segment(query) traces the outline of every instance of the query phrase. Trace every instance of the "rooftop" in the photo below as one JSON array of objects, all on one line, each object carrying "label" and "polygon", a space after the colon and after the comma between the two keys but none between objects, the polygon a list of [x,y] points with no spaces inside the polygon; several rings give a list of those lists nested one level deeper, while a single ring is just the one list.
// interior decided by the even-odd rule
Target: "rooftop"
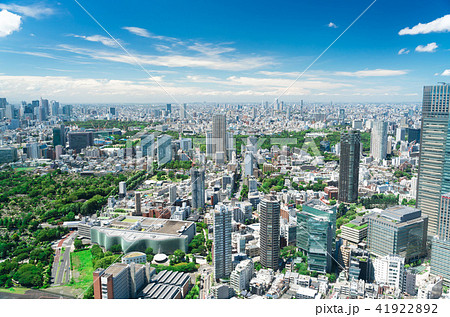
[{"label": "rooftop", "polygon": [[131,252],[122,257],[125,258],[129,258],[141,256],[145,256],[147,254],[140,252]]},{"label": "rooftop", "polygon": [[[151,218],[132,216],[127,216],[123,217],[119,217],[111,222],[109,227],[113,229],[125,230],[129,230],[136,233],[155,233],[162,234],[181,235],[183,230],[187,228],[194,223],[193,222],[168,219]],[[136,226],[140,222],[140,230],[133,230],[132,227]]]},{"label": "rooftop", "polygon": [[407,206],[395,206],[386,209],[380,214],[384,217],[387,218],[401,222],[403,222],[415,219],[421,216],[421,211],[422,210]]}]

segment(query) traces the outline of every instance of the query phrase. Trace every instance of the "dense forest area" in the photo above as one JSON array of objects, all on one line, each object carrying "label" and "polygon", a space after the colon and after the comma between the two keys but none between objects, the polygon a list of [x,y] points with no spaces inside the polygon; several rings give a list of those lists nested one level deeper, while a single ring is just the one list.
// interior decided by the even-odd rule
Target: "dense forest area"
[{"label": "dense forest area", "polygon": [[50,244],[68,233],[68,229],[59,226],[64,221],[74,220],[76,215],[89,215],[99,210],[106,202],[108,196],[117,194],[119,181],[126,181],[128,188],[133,188],[147,177],[146,171],[142,171],[126,174],[109,174],[101,176],[95,176],[83,177],[77,174],[71,174],[57,170],[43,175],[9,170],[0,172],[0,262],[0,287],[10,287],[15,282],[27,287],[45,287],[49,285],[54,252]]}]

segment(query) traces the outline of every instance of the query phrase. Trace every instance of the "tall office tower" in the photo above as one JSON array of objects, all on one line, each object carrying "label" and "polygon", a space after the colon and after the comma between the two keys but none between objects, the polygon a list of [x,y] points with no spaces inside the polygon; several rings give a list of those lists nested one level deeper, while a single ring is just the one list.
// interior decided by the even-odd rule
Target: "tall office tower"
[{"label": "tall office tower", "polygon": [[65,126],[63,125],[59,126],[61,127],[57,127],[53,128],[53,145],[55,146],[60,145],[63,147],[65,147],[66,143],[65,130]]},{"label": "tall office tower", "polygon": [[59,102],[53,100],[50,102],[51,106],[51,115],[53,116],[57,116],[59,112]]},{"label": "tall office tower", "polygon": [[387,149],[387,122],[383,121],[374,122],[371,134],[371,156],[376,160],[380,161],[386,159]]},{"label": "tall office tower", "polygon": [[351,131],[341,133],[341,140],[340,145],[341,153],[339,163],[340,170],[339,175],[339,193],[338,200],[341,202],[352,203],[357,201],[358,195],[359,174],[360,152],[360,143],[361,139],[359,131],[353,130]]},{"label": "tall office tower", "polygon": [[249,177],[253,175],[253,169],[255,165],[255,160],[252,152],[247,152],[245,156],[244,163],[244,177]]},{"label": "tall office tower", "polygon": [[213,116],[212,135],[212,141],[214,146],[215,144],[215,149],[213,146],[213,149],[214,157],[217,152],[221,152],[225,155],[227,154],[226,152],[227,148],[226,145],[227,141],[226,130],[226,115],[222,114],[217,114]]},{"label": "tall office tower", "polygon": [[149,134],[141,137],[141,145],[142,155],[145,157],[149,157],[153,158],[154,154],[155,139],[154,134]]},{"label": "tall office tower", "polygon": [[450,192],[450,156],[449,119],[450,85],[448,84],[433,86],[425,86],[423,92],[422,118],[420,150],[416,207],[422,210],[423,214],[428,216],[429,222],[428,235],[433,236],[437,234],[438,218],[440,207],[441,195]]},{"label": "tall office tower", "polygon": [[396,140],[397,142],[402,141],[406,140],[405,139],[406,133],[406,129],[402,127],[398,127],[396,130]]},{"label": "tall office tower", "polygon": [[226,135],[226,158],[227,156],[228,160],[231,160],[233,153],[234,151],[235,153],[235,146],[234,137],[233,133],[229,132],[227,132]]},{"label": "tall office tower", "polygon": [[222,278],[229,278],[232,270],[232,243],[231,239],[232,225],[232,213],[231,208],[222,204],[217,204],[214,213],[214,242],[213,251],[214,273],[215,280]]},{"label": "tall office tower", "polygon": [[72,105],[64,105],[62,108],[62,112],[66,117],[70,117],[72,114]]},{"label": "tall office tower", "polygon": [[157,155],[158,165],[161,166],[171,161],[172,159],[172,140],[171,136],[167,135],[162,135],[157,137]]},{"label": "tall office tower", "polygon": [[5,98],[0,98],[0,108],[5,108],[7,104],[7,99]]},{"label": "tall office tower", "polygon": [[437,233],[440,239],[446,240],[450,240],[450,193],[448,193],[443,195],[442,194],[441,199],[440,208],[438,220],[438,231]]},{"label": "tall office tower", "polygon": [[338,118],[339,124],[344,124],[345,120],[345,109],[341,108],[340,110],[339,108],[339,116]]},{"label": "tall office tower", "polygon": [[186,119],[187,117],[187,107],[186,103],[185,103],[181,105],[180,108],[180,118],[182,119]]},{"label": "tall office tower", "polygon": [[172,110],[172,105],[170,104],[166,104],[166,115],[167,115],[171,114]]},{"label": "tall office tower", "polygon": [[419,129],[408,128],[408,141],[411,142],[415,141],[416,143],[420,143],[420,140],[421,130]]},{"label": "tall office tower", "polygon": [[175,185],[173,185],[169,187],[169,203],[172,204],[176,201],[177,197],[177,186]]},{"label": "tall office tower", "polygon": [[134,215],[136,216],[140,216],[142,215],[141,208],[141,193],[136,191],[135,194],[135,211]]},{"label": "tall office tower", "polygon": [[191,204],[193,211],[197,210],[199,208],[203,209],[205,204],[205,170],[201,169],[193,168],[191,170],[191,184],[192,196],[192,200]]},{"label": "tall office tower", "polygon": [[265,196],[261,201],[259,206],[260,208],[260,261],[262,266],[276,270],[278,269],[280,249],[280,204],[275,195],[270,194]]},{"label": "tall office tower", "polygon": [[79,152],[84,148],[94,145],[94,141],[93,132],[69,132],[68,136],[69,146],[70,149],[73,149]]},{"label": "tall office tower", "polygon": [[42,122],[42,121],[46,121],[47,117],[46,112],[44,107],[40,106],[39,105],[38,112],[38,120]]},{"label": "tall office tower", "polygon": [[122,181],[120,182],[119,183],[119,198],[123,198],[125,197],[127,192],[126,189],[126,182]]},{"label": "tall office tower", "polygon": [[431,246],[431,273],[435,275],[442,276],[445,285],[450,287],[450,269],[449,271],[450,263],[450,192],[441,196],[440,209],[438,220],[438,235],[433,238]]},{"label": "tall office tower", "polygon": [[14,105],[8,104],[7,104],[5,108],[5,117],[8,119],[12,119],[16,118],[14,116],[15,110],[14,112],[15,108]]},{"label": "tall office tower", "polygon": [[254,120],[257,116],[257,106],[255,105],[252,109],[252,116]]},{"label": "tall office tower", "polygon": [[213,158],[214,154],[214,150],[213,150],[215,147],[213,143],[212,134],[212,132],[206,132],[206,157],[211,158],[209,159]]},{"label": "tall office tower", "polygon": [[373,254],[377,256],[384,256],[394,254],[404,257],[407,263],[415,261],[426,255],[427,228],[428,220],[428,216],[422,216],[420,210],[415,208],[404,206],[397,206],[388,208],[379,214],[374,213],[368,216],[368,227],[367,240],[368,250]]},{"label": "tall office tower", "polygon": [[336,221],[336,206],[332,207],[317,199],[312,199],[303,205],[303,210],[297,213],[297,235],[296,239],[297,247],[308,255],[308,270],[326,273],[331,272],[332,264],[332,259],[331,255],[335,243]]},{"label": "tall office tower", "polygon": [[387,147],[387,155],[391,155],[392,153],[392,148],[394,143],[393,138],[392,136],[388,136]]},{"label": "tall office tower", "polygon": [[46,118],[49,114],[50,115],[49,103],[47,99],[42,99],[41,97],[40,102],[40,108],[41,106],[44,110]]},{"label": "tall office tower", "polygon": [[116,108],[114,107],[110,107],[109,109],[109,113],[113,116],[117,115],[116,114]]},{"label": "tall office tower", "polygon": [[291,118],[291,105],[287,105],[286,108],[287,106],[287,111],[286,109],[287,115],[287,119],[290,120]]}]

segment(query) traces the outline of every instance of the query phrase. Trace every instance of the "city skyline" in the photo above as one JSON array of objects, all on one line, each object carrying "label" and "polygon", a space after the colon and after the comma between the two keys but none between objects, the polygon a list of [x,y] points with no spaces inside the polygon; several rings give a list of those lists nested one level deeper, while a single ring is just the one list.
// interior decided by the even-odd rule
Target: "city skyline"
[{"label": "city skyline", "polygon": [[[253,3],[242,5],[234,2],[223,4],[191,2],[188,7],[181,2],[170,4],[146,4],[131,2],[125,6],[105,6],[106,2],[87,3],[79,2],[117,41],[113,40],[75,1],[64,3],[27,1],[19,5],[13,1],[0,4],[2,19],[0,26],[1,62],[0,93],[15,103],[40,96],[69,103],[233,102],[260,102],[279,97],[310,64],[335,40],[342,35],[330,48],[286,93],[282,99],[288,102],[303,100],[314,102],[421,102],[420,88],[424,83],[431,84],[448,80],[450,73],[448,62],[450,17],[444,12],[450,5],[443,0],[431,6],[419,2],[399,1],[394,5],[378,1],[351,1],[341,8],[337,3],[282,3],[275,8],[273,3],[261,2],[255,12]],[[343,32],[371,3],[372,5],[348,31]],[[389,24],[379,24],[381,14],[384,19],[391,17]],[[147,70],[148,74],[135,64],[134,57]],[[407,13],[400,9],[407,5]],[[131,58],[120,46],[130,53]]]}]

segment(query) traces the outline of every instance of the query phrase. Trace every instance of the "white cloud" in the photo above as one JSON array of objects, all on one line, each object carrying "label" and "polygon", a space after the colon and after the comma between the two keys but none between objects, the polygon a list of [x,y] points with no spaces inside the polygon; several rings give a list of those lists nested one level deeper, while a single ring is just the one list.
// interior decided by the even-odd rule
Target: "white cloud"
[{"label": "white cloud", "polygon": [[21,20],[21,16],[17,15],[6,10],[2,10],[1,12],[0,10],[0,37],[4,37],[9,35],[13,33],[14,31],[18,31],[20,28],[22,22]]},{"label": "white cloud", "polygon": [[445,69],[441,75],[442,76],[450,76],[450,69],[446,69],[446,71]]},{"label": "white cloud", "polygon": [[335,23],[331,22],[328,24],[329,29],[330,28],[337,28],[337,25]]},{"label": "white cloud", "polygon": [[118,46],[116,42],[112,39],[111,38],[99,35],[86,36],[80,35],[70,35],[77,38],[81,38],[91,42],[97,42],[101,43],[106,46],[113,47],[114,47]]},{"label": "white cloud", "polygon": [[[301,75],[301,72],[288,72],[270,71],[259,71],[258,73],[263,75],[281,77],[291,77],[295,78]],[[306,76],[306,75],[307,74],[303,75]]]},{"label": "white cloud", "polygon": [[407,27],[399,31],[398,35],[409,35],[426,34],[434,32],[450,32],[450,14],[448,14],[431,22],[427,23],[424,24],[420,23],[415,26],[411,28]]},{"label": "white cloud", "polygon": [[219,45],[215,45],[210,43],[199,43],[197,42],[187,47],[188,49],[202,53],[202,54],[211,56],[215,55],[219,55],[221,54],[230,52],[235,51],[235,48],[229,47],[224,47]]},{"label": "white cloud", "polygon": [[87,56],[94,59],[125,63],[130,64],[135,64],[137,59],[141,65],[147,65],[171,67],[183,67],[202,68],[218,70],[230,70],[234,71],[255,69],[264,66],[274,64],[270,58],[262,57],[227,58],[219,56],[187,56],[179,54],[175,55],[160,56],[154,55],[145,55],[135,54],[133,58],[125,54],[115,52],[101,51],[75,47],[67,45],[59,45],[59,50],[67,51],[76,54]]},{"label": "white cloud", "polygon": [[400,55],[409,54],[410,52],[408,49],[404,48],[403,48],[399,50],[398,55]]},{"label": "white cloud", "polygon": [[145,29],[137,27],[125,27],[121,28],[124,29],[136,35],[143,37],[150,38],[151,36],[150,32],[149,32]]},{"label": "white cloud", "polygon": [[21,15],[36,18],[41,18],[41,17],[50,15],[54,14],[54,10],[52,8],[46,7],[41,4],[32,5],[28,6],[23,6],[15,4],[1,4],[0,2],[0,9],[3,9],[15,12],[21,14]]},{"label": "white cloud", "polygon": [[134,34],[142,37],[154,39],[171,42],[180,42],[180,40],[176,38],[158,35],[156,35],[143,28],[135,27],[124,27],[121,29],[124,29]]},{"label": "white cloud", "polygon": [[415,51],[420,52],[431,52],[429,53],[435,52],[438,46],[435,42],[434,42],[426,45],[427,46],[420,45],[416,47]]},{"label": "white cloud", "polygon": [[361,77],[376,77],[393,76],[397,76],[407,74],[407,70],[398,70],[380,69],[377,69],[373,70],[365,70],[353,72],[336,72],[333,74],[340,76]]}]

